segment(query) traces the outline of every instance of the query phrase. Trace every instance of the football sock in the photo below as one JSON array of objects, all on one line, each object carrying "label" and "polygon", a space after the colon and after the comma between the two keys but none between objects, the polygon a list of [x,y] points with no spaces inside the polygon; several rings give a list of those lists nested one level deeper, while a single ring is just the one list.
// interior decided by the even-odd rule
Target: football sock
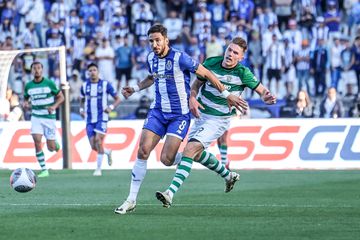
[{"label": "football sock", "polygon": [[178,165],[180,162],[182,158],[182,153],[178,152],[175,157],[175,159],[173,165],[174,166]]},{"label": "football sock", "polygon": [[203,151],[199,160],[200,163],[204,166],[213,171],[217,173],[226,180],[229,180],[230,178],[230,171],[227,169],[226,169],[225,165],[220,163],[214,155],[205,151]]},{"label": "football sock", "polygon": [[36,153],[36,157],[39,163],[42,170],[46,170],[45,159],[45,157],[43,151],[38,152]]},{"label": "football sock", "polygon": [[102,154],[98,153],[97,156],[97,169],[101,169],[103,157],[104,154]]},{"label": "football sock", "polygon": [[168,192],[171,198],[172,198],[174,194],[178,191],[180,187],[189,175],[192,167],[193,159],[187,157],[183,157],[182,156],[181,161],[178,165],[174,176],[172,181],[171,184],[168,189],[169,190]]},{"label": "football sock", "polygon": [[111,153],[111,150],[109,149],[104,148],[104,152],[107,156],[108,155]]},{"label": "football sock", "polygon": [[228,163],[227,152],[227,145],[225,145],[221,144],[223,145],[218,145],[219,150],[221,158],[221,163],[225,165]]},{"label": "football sock", "polygon": [[57,153],[60,149],[60,145],[56,139],[55,141],[55,150]]},{"label": "football sock", "polygon": [[130,192],[128,197],[127,200],[136,202],[137,196],[141,186],[143,180],[146,174],[147,168],[147,160],[145,160],[137,159],[132,170],[132,175],[130,188]]}]

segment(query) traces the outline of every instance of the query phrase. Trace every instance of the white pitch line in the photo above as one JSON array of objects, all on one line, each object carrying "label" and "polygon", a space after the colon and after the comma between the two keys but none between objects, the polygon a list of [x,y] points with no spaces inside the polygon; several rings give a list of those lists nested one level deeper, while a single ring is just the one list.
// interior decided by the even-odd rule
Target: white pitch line
[{"label": "white pitch line", "polygon": [[[355,208],[360,206],[342,205],[338,206],[318,205],[297,205],[275,204],[191,204],[186,203],[182,204],[181,203],[177,204],[176,203],[172,206],[181,207],[233,207],[256,208],[268,208],[266,207],[275,208]],[[103,206],[114,206],[117,204],[95,203],[0,203],[0,206],[36,206],[34,207],[49,206],[80,207]],[[159,204],[137,204],[137,206],[161,206],[160,202]]]}]

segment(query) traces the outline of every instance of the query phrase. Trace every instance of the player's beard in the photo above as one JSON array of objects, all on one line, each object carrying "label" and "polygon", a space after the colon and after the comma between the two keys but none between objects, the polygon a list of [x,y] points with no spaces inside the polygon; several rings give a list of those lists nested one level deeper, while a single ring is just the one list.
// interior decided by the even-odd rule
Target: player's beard
[{"label": "player's beard", "polygon": [[166,53],[165,54],[166,46],[162,46],[164,47],[160,47],[159,53],[156,53],[156,51],[154,51],[157,56],[160,57],[164,57]]}]

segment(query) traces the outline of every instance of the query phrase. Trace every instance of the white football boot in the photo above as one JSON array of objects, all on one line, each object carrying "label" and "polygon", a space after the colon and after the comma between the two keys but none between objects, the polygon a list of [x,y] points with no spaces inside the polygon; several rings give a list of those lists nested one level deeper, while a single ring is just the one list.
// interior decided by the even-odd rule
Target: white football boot
[{"label": "white football boot", "polygon": [[115,213],[118,214],[123,214],[121,215],[135,211],[136,206],[136,202],[134,201],[132,201],[126,200],[123,204],[114,210]]},{"label": "white football boot", "polygon": [[172,199],[170,195],[169,194],[169,190],[167,190],[164,192],[157,191],[156,194],[156,198],[160,201],[162,202],[163,206],[163,207],[168,208],[170,207],[172,203]]},{"label": "white football boot", "polygon": [[226,181],[225,182],[225,191],[224,189],[225,193],[226,193],[230,192],[233,188],[236,182],[240,180],[240,174],[239,174],[235,172],[230,172],[230,179]]},{"label": "white football boot", "polygon": [[93,176],[102,176],[102,172],[101,169],[96,169],[93,174]]}]

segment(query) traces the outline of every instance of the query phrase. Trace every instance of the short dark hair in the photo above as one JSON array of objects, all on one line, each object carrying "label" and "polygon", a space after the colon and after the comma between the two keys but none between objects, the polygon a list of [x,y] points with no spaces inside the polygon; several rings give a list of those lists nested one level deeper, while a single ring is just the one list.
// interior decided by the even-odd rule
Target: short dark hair
[{"label": "short dark hair", "polygon": [[88,64],[87,66],[87,70],[92,67],[96,67],[98,70],[98,65],[92,62],[93,63]]},{"label": "short dark hair", "polygon": [[231,43],[235,44],[242,48],[245,53],[247,49],[248,48],[246,40],[242,39],[244,38],[238,37],[234,37],[236,38],[232,39]]},{"label": "short dark hair", "polygon": [[42,69],[43,68],[43,64],[42,63],[38,61],[34,61],[31,65],[30,68],[31,66],[31,70],[33,66],[36,65],[41,65]]},{"label": "short dark hair", "polygon": [[151,26],[147,33],[148,36],[153,33],[161,33],[162,36],[167,37],[167,28],[160,24],[156,24],[152,26]]}]

